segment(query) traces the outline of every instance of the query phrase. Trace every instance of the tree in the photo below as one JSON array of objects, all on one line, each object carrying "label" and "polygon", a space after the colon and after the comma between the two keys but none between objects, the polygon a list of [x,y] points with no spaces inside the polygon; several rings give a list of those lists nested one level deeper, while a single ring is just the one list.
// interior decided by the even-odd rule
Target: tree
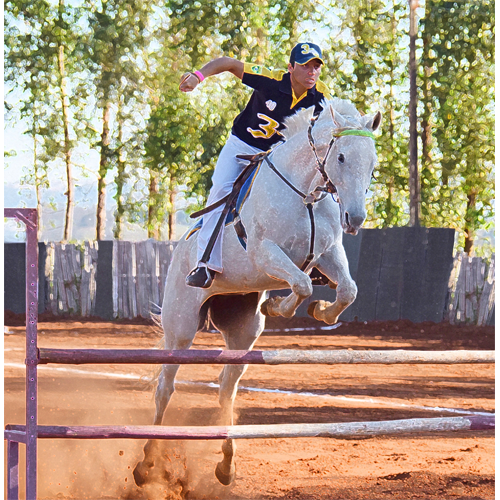
[{"label": "tree", "polygon": [[[427,149],[422,170],[422,195],[423,217],[428,225],[455,225],[461,229],[461,243],[466,253],[472,253],[475,234],[479,228],[488,228],[492,221],[493,211],[494,114],[493,109],[494,77],[494,14],[492,5],[485,1],[440,2],[436,0],[428,0],[423,28],[423,37],[426,43],[423,57],[424,71],[423,76],[424,88],[422,94],[425,112],[423,126],[425,144]],[[432,129],[428,126],[431,120],[435,123]]]},{"label": "tree", "polygon": [[327,74],[331,76],[331,87],[336,96],[351,100],[362,113],[372,113],[380,109],[383,115],[382,132],[377,138],[377,148],[379,159],[371,189],[373,194],[368,207],[368,224],[374,227],[400,225],[408,222],[408,103],[405,99],[408,91],[407,62],[407,28],[404,23],[407,18],[407,2],[403,0],[369,2],[365,0],[350,1],[338,0],[333,4],[340,22],[338,32],[332,32]]},{"label": "tree", "polygon": [[136,99],[141,100],[143,73],[138,61],[143,47],[147,44],[149,34],[148,23],[153,4],[144,0],[109,0],[101,3],[98,9],[91,5],[87,12],[91,35],[87,45],[80,45],[81,54],[91,62],[90,72],[101,118],[101,128],[100,139],[97,144],[100,156],[98,172],[98,199],[96,215],[96,234],[98,241],[105,238],[106,206],[105,202],[106,192],[106,175],[116,163],[117,151],[112,145],[114,131],[112,122],[113,104],[123,99],[122,107],[130,104]]},{"label": "tree", "polygon": [[76,59],[69,56],[79,33],[74,29],[68,29],[69,24],[77,25],[79,9],[67,8],[61,0],[56,8],[46,1],[28,2],[21,0],[13,0],[6,3],[6,80],[16,84],[12,89],[24,91],[21,97],[20,118],[29,120],[32,125],[27,132],[33,137],[34,149],[33,172],[27,176],[26,180],[35,182],[39,220],[42,214],[41,197],[41,188],[46,182],[46,174],[48,163],[62,157],[66,167],[67,198],[63,236],[64,241],[70,240],[73,218],[74,192],[71,154],[72,146],[70,134],[75,135],[69,124],[70,106],[67,85],[67,66],[71,67],[72,71],[76,71],[78,64]]}]

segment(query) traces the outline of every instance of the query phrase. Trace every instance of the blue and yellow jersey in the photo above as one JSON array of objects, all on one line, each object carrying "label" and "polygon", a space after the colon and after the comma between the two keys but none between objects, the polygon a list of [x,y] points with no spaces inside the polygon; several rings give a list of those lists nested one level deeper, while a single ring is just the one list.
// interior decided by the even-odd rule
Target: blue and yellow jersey
[{"label": "blue and yellow jersey", "polygon": [[270,70],[260,65],[245,63],[242,81],[245,85],[255,89],[246,107],[235,119],[232,128],[232,133],[248,144],[265,151],[281,140],[280,130],[284,128],[283,122],[285,118],[295,113],[300,109],[315,106],[317,114],[322,109],[320,102],[324,99],[332,99],[326,86],[319,80],[316,85],[301,96],[295,96],[291,86],[290,73],[282,70]]}]

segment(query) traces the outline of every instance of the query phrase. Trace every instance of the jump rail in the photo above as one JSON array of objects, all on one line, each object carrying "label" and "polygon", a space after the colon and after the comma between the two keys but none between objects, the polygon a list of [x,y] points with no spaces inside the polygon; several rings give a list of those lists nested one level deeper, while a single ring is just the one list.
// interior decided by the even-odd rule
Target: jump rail
[{"label": "jump rail", "polygon": [[[230,426],[104,426],[38,426],[38,438],[105,439],[121,439],[125,438],[142,439],[166,439],[199,440],[274,438],[322,437],[327,438],[364,437],[407,433],[421,433],[441,431],[486,430],[494,429],[494,417],[472,416],[458,417],[422,418],[386,421],[338,423],[303,424],[234,425]],[[11,432],[20,437],[25,433],[25,426],[17,425],[6,425],[6,432]]]},{"label": "jump rail", "polygon": [[250,425],[205,427],[125,426],[42,426],[37,424],[37,365],[51,363],[76,364],[122,363],[173,364],[331,364],[372,363],[376,364],[415,363],[494,363],[494,351],[353,351],[349,350],[323,351],[314,350],[301,352],[292,350],[272,351],[225,351],[199,350],[175,351],[161,350],[37,349],[38,296],[38,268],[37,213],[35,209],[5,209],[4,216],[17,219],[26,224],[26,366],[26,425],[7,425],[3,435],[7,442],[7,499],[12,500],[19,498],[19,443],[26,444],[26,500],[36,500],[37,438],[103,439],[116,438],[147,439],[243,439],[285,437],[329,437],[333,438],[444,431],[487,430],[494,429],[494,415],[485,417],[471,416],[445,418],[409,419],[392,421],[327,424]]},{"label": "jump rail", "polygon": [[143,364],[260,364],[269,365],[292,364],[403,364],[447,364],[470,363],[494,363],[495,359],[494,351],[405,351],[401,350],[383,351],[329,350],[311,350],[307,351],[287,350],[272,351],[204,350],[162,350],[142,349],[138,350],[130,349],[54,349],[40,348],[38,364],[56,363],[63,364],[122,364],[126,363]]}]

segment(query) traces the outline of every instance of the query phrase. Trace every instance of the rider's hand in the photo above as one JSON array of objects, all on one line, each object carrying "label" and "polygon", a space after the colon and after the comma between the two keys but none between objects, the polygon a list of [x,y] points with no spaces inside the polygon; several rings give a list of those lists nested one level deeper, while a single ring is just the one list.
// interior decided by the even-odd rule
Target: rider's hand
[{"label": "rider's hand", "polygon": [[180,81],[179,89],[183,92],[189,92],[193,90],[198,85],[199,81],[199,80],[194,74],[190,73],[184,73],[181,78],[181,83]]}]

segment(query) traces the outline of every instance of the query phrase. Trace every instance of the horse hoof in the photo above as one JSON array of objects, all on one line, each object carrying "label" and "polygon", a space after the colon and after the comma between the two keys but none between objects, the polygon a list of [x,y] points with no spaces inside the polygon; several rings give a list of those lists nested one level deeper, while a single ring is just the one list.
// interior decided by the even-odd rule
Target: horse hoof
[{"label": "horse hoof", "polygon": [[307,314],[312,317],[316,319],[314,315],[314,312],[315,308],[319,301],[314,301],[310,303],[307,310]]},{"label": "horse hoof", "polygon": [[216,467],[215,474],[218,480],[222,485],[227,486],[231,484],[234,480],[236,475],[236,469],[234,465],[230,466],[229,474],[225,471],[223,466],[223,462],[219,462]]},{"label": "horse hoof", "polygon": [[148,472],[147,468],[144,464],[143,462],[139,462],[134,469],[133,472],[134,481],[138,487],[143,487],[146,482],[148,474]]},{"label": "horse hoof", "polygon": [[265,316],[270,316],[268,307],[269,305],[269,299],[266,299],[261,305],[260,309],[261,313]]}]

